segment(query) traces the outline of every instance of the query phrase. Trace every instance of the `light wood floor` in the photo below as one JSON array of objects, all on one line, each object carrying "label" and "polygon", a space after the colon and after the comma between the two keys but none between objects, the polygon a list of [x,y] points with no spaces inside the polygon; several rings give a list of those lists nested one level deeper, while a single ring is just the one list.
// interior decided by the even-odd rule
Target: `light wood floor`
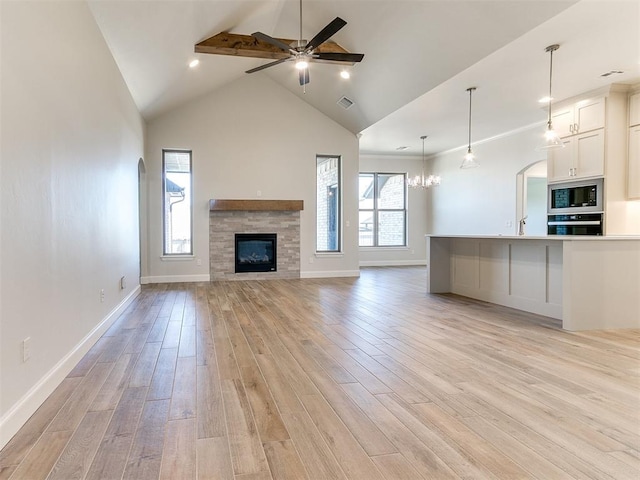
[{"label": "light wood floor", "polygon": [[236,479],[489,479],[640,479],[640,330],[565,333],[554,320],[453,296],[425,294],[425,268],[363,269],[361,278],[148,286],[0,454],[0,479]]}]

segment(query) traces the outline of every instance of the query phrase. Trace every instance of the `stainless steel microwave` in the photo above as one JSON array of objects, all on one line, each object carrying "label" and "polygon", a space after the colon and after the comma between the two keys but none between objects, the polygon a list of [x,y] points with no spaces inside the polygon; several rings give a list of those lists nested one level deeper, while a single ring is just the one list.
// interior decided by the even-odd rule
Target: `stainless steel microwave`
[{"label": "stainless steel microwave", "polygon": [[572,214],[604,212],[603,199],[603,193],[604,183],[602,178],[598,178],[590,180],[576,181],[548,185],[548,214]]}]

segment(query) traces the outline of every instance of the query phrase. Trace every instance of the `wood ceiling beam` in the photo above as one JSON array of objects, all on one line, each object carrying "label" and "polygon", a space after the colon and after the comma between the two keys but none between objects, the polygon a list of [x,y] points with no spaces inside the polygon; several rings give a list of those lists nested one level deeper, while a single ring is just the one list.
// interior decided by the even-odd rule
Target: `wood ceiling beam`
[{"label": "wood ceiling beam", "polygon": [[[289,57],[290,53],[282,50],[273,45],[258,40],[250,35],[245,35],[222,32],[195,44],[195,53],[201,53],[225,55],[269,59],[275,60]],[[315,53],[350,53],[335,42],[325,42],[315,49]],[[297,41],[290,39],[277,39],[287,44],[292,44]],[[350,63],[342,62],[338,62],[343,65],[347,65]],[[321,63],[337,63],[324,61]]]}]

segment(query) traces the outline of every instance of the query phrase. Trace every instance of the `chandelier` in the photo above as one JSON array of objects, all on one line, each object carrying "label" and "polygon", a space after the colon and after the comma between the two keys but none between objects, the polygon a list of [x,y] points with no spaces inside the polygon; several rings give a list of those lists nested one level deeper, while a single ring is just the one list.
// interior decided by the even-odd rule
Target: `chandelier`
[{"label": "chandelier", "polygon": [[420,137],[422,140],[422,170],[421,175],[417,175],[407,180],[407,184],[410,188],[421,189],[427,189],[432,186],[436,186],[440,185],[441,181],[440,176],[434,175],[425,176],[425,171],[426,162],[425,155],[425,141],[428,136],[424,135]]}]

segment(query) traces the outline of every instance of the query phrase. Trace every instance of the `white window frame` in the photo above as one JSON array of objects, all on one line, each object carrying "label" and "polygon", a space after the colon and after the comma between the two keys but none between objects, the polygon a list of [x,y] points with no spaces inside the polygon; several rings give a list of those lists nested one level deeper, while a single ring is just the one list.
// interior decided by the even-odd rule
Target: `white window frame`
[{"label": "white window frame", "polygon": [[[340,155],[322,155],[318,154],[316,157],[316,162],[315,166],[316,170],[316,233],[315,237],[316,247],[316,256],[342,254],[342,247],[343,243],[342,234],[342,206],[343,202],[342,185],[342,159]],[[337,161],[337,182],[334,184],[337,190],[335,212],[335,222],[336,226],[335,241],[338,243],[336,249],[318,249],[318,227],[321,211],[318,199],[319,193],[319,188],[326,188],[326,185],[319,185],[318,178],[318,166],[320,161],[325,161],[332,159]]]},{"label": "white window frame", "polygon": [[[407,174],[404,172],[359,172],[358,178],[362,175],[373,175],[373,208],[369,209],[358,209],[358,230],[360,226],[360,212],[366,211],[372,213],[373,221],[372,229],[373,245],[360,245],[360,235],[358,239],[358,244],[359,248],[368,249],[406,249],[408,246],[408,203]],[[403,181],[404,209],[393,209],[379,208],[378,203],[378,175],[397,176],[403,176]],[[404,212],[404,223],[403,230],[404,244],[400,245],[379,245],[379,234],[378,230],[379,216],[379,211],[388,212]]]},{"label": "white window frame", "polygon": [[[163,259],[176,258],[193,258],[193,190],[193,156],[191,150],[173,149],[163,149],[162,152],[162,229],[162,255]],[[176,253],[167,251],[167,246],[166,203],[167,199],[166,190],[166,184],[167,180],[166,171],[166,153],[180,153],[189,155],[189,199],[190,203],[189,230],[189,251]]]}]

